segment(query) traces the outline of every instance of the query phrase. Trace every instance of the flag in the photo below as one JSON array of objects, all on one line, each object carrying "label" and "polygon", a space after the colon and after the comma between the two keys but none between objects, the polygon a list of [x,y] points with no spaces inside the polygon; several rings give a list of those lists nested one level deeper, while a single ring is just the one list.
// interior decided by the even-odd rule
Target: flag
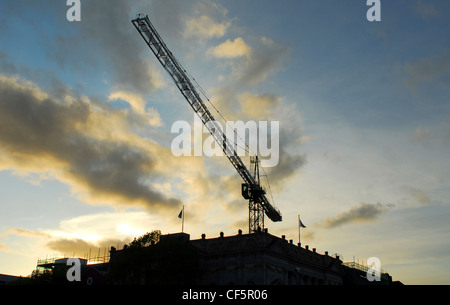
[{"label": "flag", "polygon": [[300,228],[306,228],[306,227],[302,222],[300,218],[300,214],[298,217],[299,225]]},{"label": "flag", "polygon": [[181,219],[183,215],[183,210],[181,210],[178,216],[178,218],[180,218]]}]

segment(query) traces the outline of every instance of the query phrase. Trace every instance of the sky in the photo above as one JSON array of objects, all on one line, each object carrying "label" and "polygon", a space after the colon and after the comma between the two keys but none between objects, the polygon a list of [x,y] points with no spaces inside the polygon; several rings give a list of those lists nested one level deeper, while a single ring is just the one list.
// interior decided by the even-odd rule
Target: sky
[{"label": "sky", "polygon": [[[81,256],[129,243],[133,238],[154,230],[167,234],[181,232],[180,210],[185,207],[184,230],[197,240],[203,232],[208,237],[237,234],[239,229],[248,231],[248,204],[240,194],[241,179],[226,157],[188,156],[175,157],[170,144],[177,135],[170,131],[176,121],[194,122],[195,114],[130,22],[139,13],[147,14],[170,50],[201,86],[212,103],[228,121],[279,121],[279,163],[274,167],[265,168],[263,180],[269,181],[271,202],[282,212],[283,222],[264,221],[269,233],[298,242],[298,214],[306,228],[301,229],[301,243],[322,253],[338,254],[343,261],[366,261],[371,257],[379,257],[383,271],[406,284],[450,284],[450,35],[450,2],[443,0],[402,0],[380,1],[381,21],[368,22],[366,0],[318,1],[228,0],[157,1],[81,0],[80,21],[68,21],[66,1],[5,0],[0,6],[0,273],[27,276],[35,269],[37,260],[55,256]],[[247,154],[241,158],[249,165]]]}]

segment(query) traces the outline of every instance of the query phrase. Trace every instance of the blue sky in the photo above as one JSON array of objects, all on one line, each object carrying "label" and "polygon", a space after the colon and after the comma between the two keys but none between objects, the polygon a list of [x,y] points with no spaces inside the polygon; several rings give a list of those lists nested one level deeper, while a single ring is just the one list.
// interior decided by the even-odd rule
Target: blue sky
[{"label": "blue sky", "polygon": [[381,1],[381,22],[367,22],[366,13],[369,8],[363,0],[331,1],[208,1],[123,1],[81,0],[81,22],[67,22],[65,1],[1,1],[0,8],[0,205],[0,274],[30,275],[38,258],[54,255],[83,255],[87,252],[127,243],[134,237],[155,229],[168,233],[181,231],[181,224],[177,216],[183,204],[186,208],[185,230],[195,239],[205,232],[210,238],[222,231],[228,236],[247,229],[247,204],[240,195],[240,179],[226,158],[174,157],[170,150],[172,124],[177,120],[193,121],[193,113],[129,21],[139,13],[147,14],[173,53],[202,86],[211,100],[228,120],[276,120],[280,122],[280,161],[277,167],[266,169],[276,205],[284,215],[281,223],[265,221],[270,233],[297,241],[297,214],[308,228],[302,230],[302,243],[317,248],[318,252],[338,253],[347,261],[379,256],[383,269],[406,284],[450,284],[449,248],[450,224],[450,111],[449,107],[450,45],[448,33],[450,4],[445,0]]}]

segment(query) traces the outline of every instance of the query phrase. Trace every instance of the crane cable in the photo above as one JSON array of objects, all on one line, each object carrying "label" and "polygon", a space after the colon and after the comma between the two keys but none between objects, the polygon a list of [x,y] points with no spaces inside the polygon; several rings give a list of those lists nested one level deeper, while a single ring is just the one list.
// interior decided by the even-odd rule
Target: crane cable
[{"label": "crane cable", "polygon": [[[190,79],[192,79],[195,84],[197,88],[204,97],[214,109],[219,116],[220,116],[227,126],[231,128],[231,127],[228,123],[228,122],[225,118],[206,94],[204,90],[192,75],[183,68],[183,71],[187,74]],[[244,143],[245,147],[246,148],[244,148],[234,141],[234,137],[233,140],[233,144],[242,149],[247,153],[252,154],[257,157],[257,154],[252,151],[247,143],[237,134],[236,129],[233,128],[234,134]],[[267,173],[266,172],[262,166],[261,168],[263,171],[263,175],[266,179],[272,201],[274,204],[274,200],[271,189]],[[181,63],[177,63],[182,67]]]},{"label": "crane cable", "polygon": [[209,103],[214,109],[228,127],[233,130],[238,139],[241,140],[245,147],[243,147],[236,142],[238,141],[234,141],[235,137],[234,139],[233,137],[233,144],[242,149],[247,153],[252,154],[256,156],[256,154],[252,151],[248,145],[239,135],[236,131],[236,129],[232,128],[231,127],[226,119],[208,97],[203,89],[200,85],[191,74],[184,69],[183,68],[184,71],[193,81],[200,92]]}]

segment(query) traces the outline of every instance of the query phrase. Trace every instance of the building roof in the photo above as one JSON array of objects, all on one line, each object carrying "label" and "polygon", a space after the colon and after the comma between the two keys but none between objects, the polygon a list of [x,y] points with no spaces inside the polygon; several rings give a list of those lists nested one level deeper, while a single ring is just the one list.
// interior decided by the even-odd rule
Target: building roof
[{"label": "building roof", "polygon": [[18,280],[20,278],[19,276],[15,276],[3,274],[0,274],[0,285],[4,285],[12,281]]}]

